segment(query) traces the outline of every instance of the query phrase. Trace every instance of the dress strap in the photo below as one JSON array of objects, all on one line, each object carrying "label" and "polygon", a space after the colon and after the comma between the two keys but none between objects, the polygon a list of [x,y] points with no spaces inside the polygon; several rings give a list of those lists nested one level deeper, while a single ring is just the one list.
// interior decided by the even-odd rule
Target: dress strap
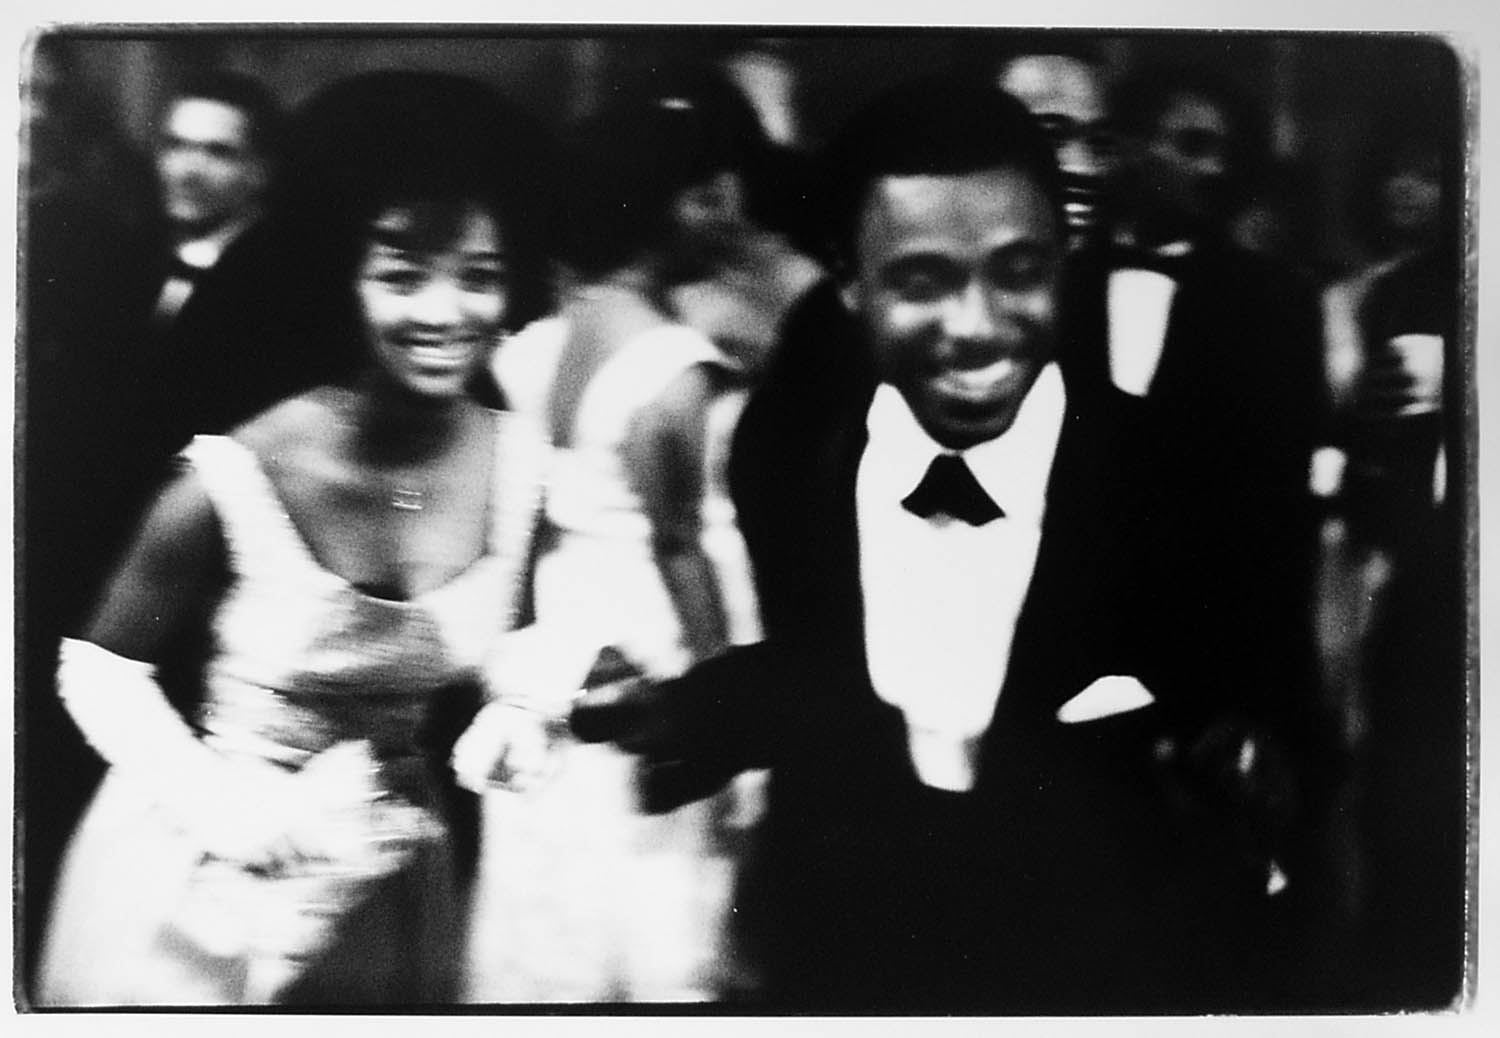
[{"label": "dress strap", "polygon": [[519,613],[531,547],[540,515],[546,461],[550,448],[531,421],[509,414],[497,413],[495,474],[492,483],[490,550],[505,569],[504,592],[508,597],[505,615],[505,629],[512,628]]},{"label": "dress strap", "polygon": [[699,364],[722,365],[726,363],[724,356],[708,339],[694,329],[681,325],[664,325],[634,337],[601,365],[587,391],[588,403],[579,410],[589,415],[584,420],[596,430],[622,431],[642,407],[652,404],[683,372]]},{"label": "dress strap", "polygon": [[197,435],[181,452],[203,485],[221,521],[233,571],[243,576],[252,559],[257,572],[273,567],[284,572],[286,567],[305,567],[311,563],[306,549],[253,450],[225,435]]}]

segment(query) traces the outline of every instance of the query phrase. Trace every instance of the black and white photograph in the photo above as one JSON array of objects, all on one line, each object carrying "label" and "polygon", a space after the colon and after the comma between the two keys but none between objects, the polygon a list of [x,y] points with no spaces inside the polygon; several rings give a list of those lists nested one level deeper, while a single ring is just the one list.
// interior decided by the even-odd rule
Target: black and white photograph
[{"label": "black and white photograph", "polygon": [[37,1019],[99,1012],[770,1018],[1452,1017],[1473,1010],[1479,966],[1478,64],[1474,47],[1443,31],[819,24],[427,23],[66,23],[27,26],[20,49],[14,445],[14,1012]]}]

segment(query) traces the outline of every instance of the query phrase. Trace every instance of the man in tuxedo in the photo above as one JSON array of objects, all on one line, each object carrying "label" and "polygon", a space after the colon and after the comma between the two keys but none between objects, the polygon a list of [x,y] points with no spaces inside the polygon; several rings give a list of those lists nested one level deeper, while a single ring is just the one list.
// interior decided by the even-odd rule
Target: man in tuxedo
[{"label": "man in tuxedo", "polygon": [[1310,615],[1317,542],[1315,508],[1309,489],[1311,458],[1327,433],[1319,309],[1316,293],[1280,262],[1236,246],[1228,236],[1229,220],[1263,161],[1264,131],[1259,113],[1232,86],[1208,70],[1155,64],[1140,69],[1113,93],[1111,104],[1121,150],[1108,230],[1098,248],[1075,255],[1070,274],[1062,362],[1080,382],[1111,385],[1142,400],[1191,454],[1185,471],[1229,470],[1214,522],[1224,538],[1238,545],[1238,582],[1244,590],[1232,622],[1281,625],[1277,641],[1301,645],[1299,667],[1312,674]]},{"label": "man in tuxedo", "polygon": [[169,260],[152,320],[160,327],[167,327],[182,309],[199,280],[215,265],[224,250],[259,217],[271,178],[278,105],[269,90],[254,79],[230,73],[213,73],[186,82],[173,95],[162,110],[155,159],[169,248]]},{"label": "man in tuxedo", "polygon": [[1200,421],[1222,411],[1221,433],[1237,427],[1240,446],[1258,442],[1263,454],[1282,453],[1280,476],[1304,485],[1321,392],[1318,307],[1312,291],[1277,262],[1234,245],[1228,235],[1229,220],[1262,161],[1263,135],[1259,115],[1226,83],[1207,72],[1167,66],[1145,68],[1118,89],[1114,103],[1123,157],[1109,235],[1111,249],[1104,255],[1094,312],[1078,315],[1107,329],[1106,334],[1085,336],[1082,343],[1096,352],[1079,360],[1087,372],[1131,393]]},{"label": "man in tuxedo", "polygon": [[746,445],[738,502],[761,588],[774,601],[765,642],[729,652],[662,686],[590,693],[574,709],[573,728],[584,739],[608,739],[643,755],[645,804],[664,810],[746,766],[772,769],[763,845],[736,903],[773,1008],[827,1011],[1066,1013],[1232,1009],[1274,1001],[1269,964],[1284,950],[1275,937],[1294,867],[1277,845],[1288,746],[1273,735],[1275,655],[1251,650],[1219,622],[1218,545],[1180,479],[1171,441],[1153,441],[1151,420],[1117,392],[1067,378],[1054,360],[1065,225],[1051,144],[1023,107],[988,84],[934,81],[899,87],[853,117],[830,155],[846,264],[842,293],[856,320],[840,349],[862,350],[870,363],[825,389],[823,399]]}]

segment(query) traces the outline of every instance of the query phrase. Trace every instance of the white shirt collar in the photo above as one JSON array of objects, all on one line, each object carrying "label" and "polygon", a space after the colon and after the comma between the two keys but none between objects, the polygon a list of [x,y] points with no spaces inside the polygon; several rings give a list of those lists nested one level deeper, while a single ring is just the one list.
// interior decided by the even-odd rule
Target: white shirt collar
[{"label": "white shirt collar", "polygon": [[223,252],[259,215],[258,208],[237,219],[231,221],[200,237],[180,241],[175,248],[176,255],[186,265],[200,271],[207,270],[215,265]]},{"label": "white shirt collar", "polygon": [[1190,239],[1177,239],[1149,246],[1141,243],[1133,228],[1121,226],[1115,229],[1112,240],[1114,245],[1124,248],[1136,248],[1166,258],[1180,258],[1192,255],[1196,249],[1196,243]]},{"label": "white shirt collar", "polygon": [[1042,370],[1026,396],[1010,428],[1000,436],[958,453],[941,446],[920,426],[903,396],[890,384],[882,384],[877,390],[867,416],[869,443],[866,456],[878,460],[878,478],[884,490],[899,500],[917,486],[935,455],[959,453],[982,486],[1009,518],[1039,525],[1045,509],[1046,490],[1066,409],[1066,393],[1058,366],[1052,362]]}]

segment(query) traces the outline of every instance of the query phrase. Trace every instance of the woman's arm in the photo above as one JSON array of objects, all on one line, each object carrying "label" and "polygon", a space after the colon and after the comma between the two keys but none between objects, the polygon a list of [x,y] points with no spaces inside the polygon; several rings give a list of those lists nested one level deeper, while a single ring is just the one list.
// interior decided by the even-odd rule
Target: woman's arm
[{"label": "woman's arm", "polygon": [[107,585],[82,637],[115,654],[138,661],[156,662],[163,647],[191,624],[202,624],[227,579],[225,548],[219,522],[207,495],[196,477],[189,472],[170,484],[152,507]]},{"label": "woman's arm", "polygon": [[318,829],[310,798],[287,773],[258,761],[226,758],[201,741],[171,705],[157,682],[154,662],[167,644],[191,625],[205,623],[226,579],[225,548],[217,517],[199,481],[189,473],[169,486],[155,503],[109,584],[82,640],[65,639],[59,656],[58,691],[80,731],[101,757],[153,799],[210,855],[273,869],[290,860],[323,854],[330,837]]},{"label": "woman's arm", "polygon": [[623,453],[628,479],[643,501],[652,527],[652,545],[657,565],[677,613],[693,661],[702,661],[723,649],[727,643],[727,626],[717,578],[701,543],[701,508],[704,491],[707,411],[717,393],[714,371],[700,364],[684,372],[655,403],[639,417],[625,438]]}]

